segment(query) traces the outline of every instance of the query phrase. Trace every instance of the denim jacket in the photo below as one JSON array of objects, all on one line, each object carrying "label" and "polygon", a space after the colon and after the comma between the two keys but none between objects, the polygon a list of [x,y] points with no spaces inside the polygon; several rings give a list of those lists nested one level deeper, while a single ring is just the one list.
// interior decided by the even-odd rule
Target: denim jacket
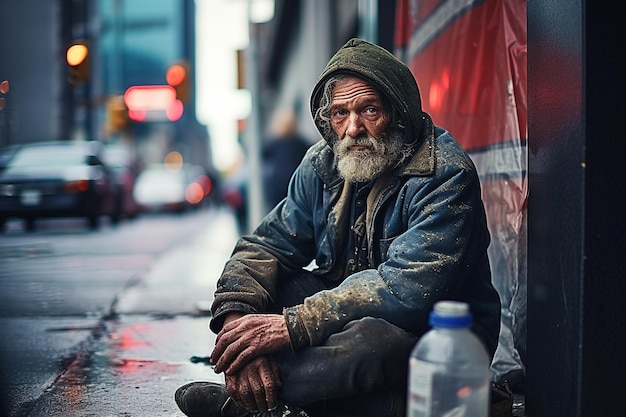
[{"label": "denim jacket", "polygon": [[271,311],[278,278],[298,277],[298,270],[315,260],[317,267],[313,273],[331,276],[338,283],[336,288],[316,294],[306,299],[303,304],[284,309],[294,348],[319,344],[350,321],[368,316],[382,318],[419,336],[428,329],[427,318],[434,302],[443,299],[467,300],[474,317],[474,330],[483,340],[493,355],[497,344],[500,308],[499,298],[492,286],[487,249],[490,240],[480,193],[480,185],[473,163],[449,133],[433,126],[419,150],[407,165],[376,182],[368,198],[366,216],[369,268],[345,277],[346,251],[341,245],[343,230],[338,230],[342,209],[345,184],[337,174],[330,147],[323,140],[310,149],[291,181],[287,198],[268,214],[254,233],[239,240],[232,257],[226,265],[215,295],[213,329],[218,331],[220,318],[230,310],[250,313]]},{"label": "denim jacket", "polygon": [[321,344],[328,336],[341,330],[348,322],[369,316],[383,319],[419,336],[428,329],[428,315],[436,301],[444,299],[463,300],[469,303],[474,319],[474,329],[493,356],[496,347],[500,323],[500,299],[492,285],[487,250],[490,240],[477,172],[470,158],[448,132],[434,125],[427,114],[418,109],[420,117],[404,123],[412,125],[410,141],[416,145],[413,155],[399,167],[375,180],[366,202],[367,267],[353,273],[349,267],[350,255],[345,246],[350,227],[347,215],[350,211],[352,185],[344,182],[338,174],[331,145],[323,139],[311,147],[291,179],[287,197],[268,214],[254,232],[240,239],[218,282],[212,313],[211,329],[219,332],[225,314],[234,311],[253,313],[273,311],[278,280],[297,278],[302,268],[314,261],[317,267],[313,272],[333,281],[337,286],[305,298],[304,303],[283,309],[294,349]]}]

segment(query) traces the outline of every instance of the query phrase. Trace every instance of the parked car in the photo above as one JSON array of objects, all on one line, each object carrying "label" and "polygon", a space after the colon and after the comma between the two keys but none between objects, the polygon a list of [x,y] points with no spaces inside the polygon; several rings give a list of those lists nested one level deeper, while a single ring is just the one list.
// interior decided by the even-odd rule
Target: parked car
[{"label": "parked car", "polygon": [[179,167],[172,167],[161,163],[148,165],[139,175],[136,182],[134,193],[135,199],[143,212],[175,212],[180,213],[192,208],[198,207],[203,201],[208,192],[204,192],[204,185],[196,181],[200,178],[207,178],[200,167],[188,164],[183,164]]},{"label": "parked car", "polygon": [[138,214],[140,209],[134,197],[134,190],[137,177],[140,171],[140,162],[132,148],[126,145],[115,143],[117,144],[106,144],[104,152],[104,161],[111,170],[113,174],[115,181],[114,212],[116,217],[135,218]]},{"label": "parked car", "polygon": [[85,217],[91,230],[98,227],[100,216],[106,214],[116,217],[113,206],[114,188],[114,180],[112,172],[101,160],[102,144],[95,141],[51,141],[20,145],[8,162],[4,170],[0,171],[0,227],[3,231],[7,220],[11,217],[23,218],[27,231],[35,230],[35,219],[45,217]]},{"label": "parked car", "polygon": [[19,148],[19,145],[9,145],[0,149],[0,172],[4,170],[13,156]]}]

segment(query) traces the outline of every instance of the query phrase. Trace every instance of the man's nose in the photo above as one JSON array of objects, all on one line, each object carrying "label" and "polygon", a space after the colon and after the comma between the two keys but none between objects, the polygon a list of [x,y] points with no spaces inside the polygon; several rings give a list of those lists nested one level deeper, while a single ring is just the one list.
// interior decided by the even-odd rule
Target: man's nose
[{"label": "man's nose", "polygon": [[360,116],[356,113],[350,113],[347,123],[346,134],[354,138],[355,138],[364,133],[365,129]]}]

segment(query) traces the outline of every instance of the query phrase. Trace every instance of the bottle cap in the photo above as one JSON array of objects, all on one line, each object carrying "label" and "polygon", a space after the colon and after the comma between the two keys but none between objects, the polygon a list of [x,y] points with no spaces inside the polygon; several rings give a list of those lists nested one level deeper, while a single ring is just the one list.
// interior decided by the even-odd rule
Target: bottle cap
[{"label": "bottle cap", "polygon": [[434,327],[451,328],[459,328],[472,326],[472,316],[467,303],[456,301],[440,301],[435,304],[429,316],[429,324]]}]

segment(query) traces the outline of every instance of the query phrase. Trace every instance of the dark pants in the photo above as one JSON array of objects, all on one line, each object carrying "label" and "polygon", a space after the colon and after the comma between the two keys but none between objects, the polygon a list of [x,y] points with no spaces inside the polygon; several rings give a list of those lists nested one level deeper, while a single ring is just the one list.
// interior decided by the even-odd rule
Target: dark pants
[{"label": "dark pants", "polygon": [[[408,359],[411,351],[417,341],[417,337],[379,318],[366,317],[349,323],[339,332],[332,335],[320,346],[307,347],[296,352],[284,352],[278,356],[282,387],[281,397],[285,402],[302,407],[316,416],[332,415],[370,417],[388,417],[405,416],[405,407]],[[333,286],[319,277],[307,273],[280,286],[279,291],[279,302],[283,307],[298,304],[307,296]]]}]

